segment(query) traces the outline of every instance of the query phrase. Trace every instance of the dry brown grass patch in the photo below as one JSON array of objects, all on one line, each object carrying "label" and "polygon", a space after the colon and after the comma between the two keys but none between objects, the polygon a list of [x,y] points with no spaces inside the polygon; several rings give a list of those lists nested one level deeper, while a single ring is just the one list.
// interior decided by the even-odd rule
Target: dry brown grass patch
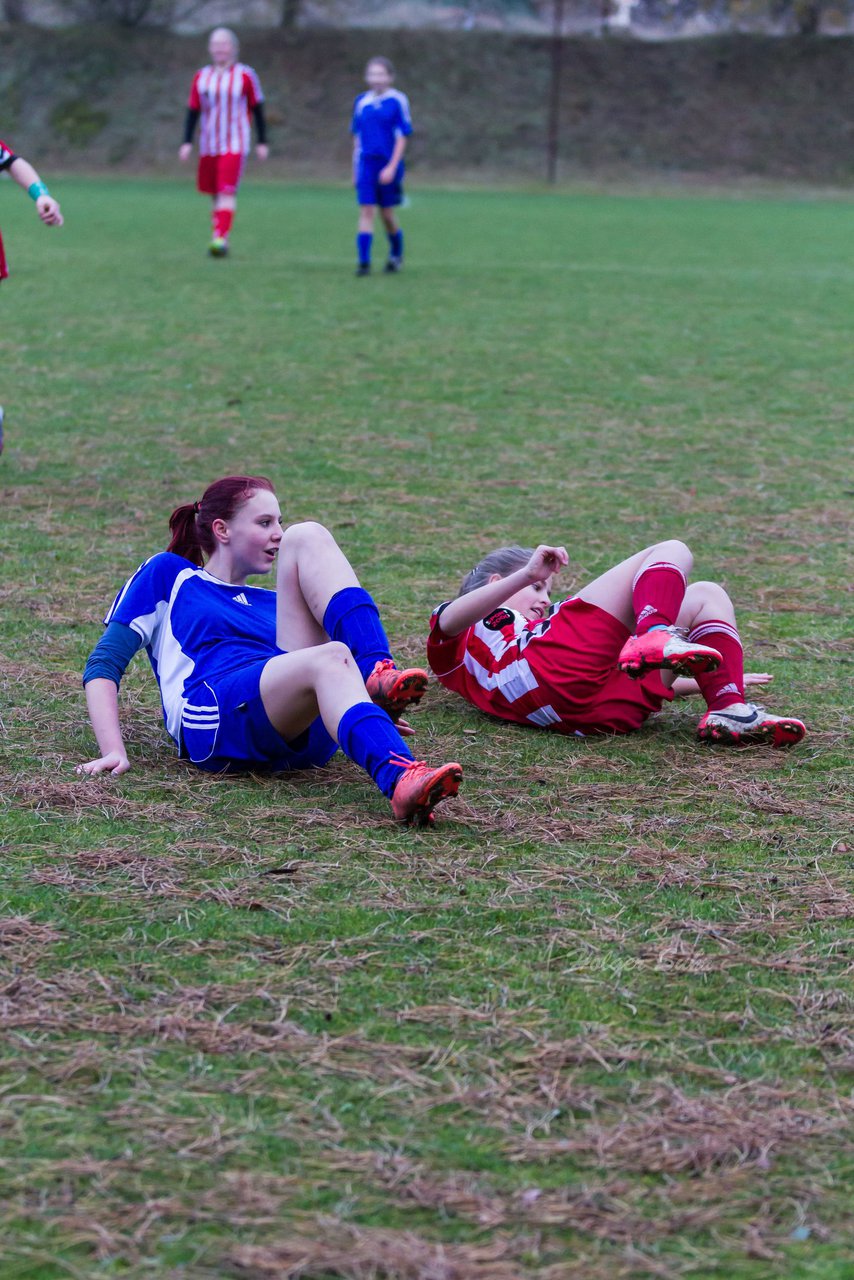
[{"label": "dry brown grass patch", "polygon": [[612,1122],[588,1124],[566,1137],[526,1139],[513,1147],[514,1158],[542,1160],[573,1155],[602,1168],[617,1168],[646,1174],[693,1175],[728,1167],[767,1169],[781,1151],[825,1141],[838,1133],[840,1123],[851,1123],[851,1104],[838,1099],[832,1108],[812,1094],[806,1107],[803,1094],[766,1085],[741,1084],[720,1094],[689,1095],[666,1085],[646,1093],[639,1102]]},{"label": "dry brown grass patch", "polygon": [[521,1280],[528,1272],[518,1261],[519,1245],[497,1233],[488,1244],[437,1244],[411,1232],[348,1226],[323,1219],[314,1235],[293,1235],[274,1244],[237,1246],[228,1252],[225,1259],[242,1276],[255,1280],[273,1276],[276,1280],[316,1280],[321,1276],[337,1280]]}]

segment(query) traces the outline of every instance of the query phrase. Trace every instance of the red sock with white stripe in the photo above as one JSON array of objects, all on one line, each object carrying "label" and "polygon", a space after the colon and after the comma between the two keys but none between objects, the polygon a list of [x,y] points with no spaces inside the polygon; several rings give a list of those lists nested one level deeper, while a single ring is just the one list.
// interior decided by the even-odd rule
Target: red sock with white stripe
[{"label": "red sock with white stripe", "polygon": [[663,561],[644,566],[635,577],[632,589],[632,605],[637,619],[636,634],[643,635],[656,626],[670,626],[675,624],[686,590],[685,574],[674,564]]},{"label": "red sock with white stripe", "polygon": [[222,209],[215,209],[212,215],[212,226],[214,238],[227,238],[231,228],[234,214],[232,210]]},{"label": "red sock with white stripe", "polygon": [[738,631],[733,625],[721,620],[713,619],[698,623],[689,633],[689,641],[709,646],[721,653],[721,665],[713,672],[702,673],[695,677],[709,710],[719,711],[737,703],[745,702],[744,685],[744,665],[743,650]]}]

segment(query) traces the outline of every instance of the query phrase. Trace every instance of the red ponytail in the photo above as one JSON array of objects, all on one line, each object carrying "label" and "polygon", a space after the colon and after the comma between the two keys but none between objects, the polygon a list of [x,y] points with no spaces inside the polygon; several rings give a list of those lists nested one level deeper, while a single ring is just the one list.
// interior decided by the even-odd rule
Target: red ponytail
[{"label": "red ponytail", "polygon": [[259,476],[228,476],[214,482],[206,489],[200,502],[183,504],[173,511],[169,520],[171,539],[167,550],[181,556],[202,567],[205,556],[210,557],[216,546],[216,539],[212,530],[213,521],[217,519],[229,521],[244,504],[259,490],[275,491],[269,479]]}]

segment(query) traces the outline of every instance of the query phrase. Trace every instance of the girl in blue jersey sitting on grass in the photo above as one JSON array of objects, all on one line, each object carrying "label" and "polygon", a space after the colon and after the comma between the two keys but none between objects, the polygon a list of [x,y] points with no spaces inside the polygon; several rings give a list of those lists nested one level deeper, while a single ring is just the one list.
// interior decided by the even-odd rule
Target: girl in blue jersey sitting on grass
[{"label": "girl in blue jersey sitting on grass", "polygon": [[[326,528],[310,521],[282,528],[280,508],[269,479],[230,475],[208,486],[200,501],[179,506],[170,517],[170,547],[146,561],[122,587],[105,617],[105,632],[88,659],[83,677],[89,712],[101,755],[77,767],[80,774],[120,776],[131,767],[120,727],[117,688],[133,655],[144,646],[160,689],[165,724],[182,757],[210,772],[277,771],[323,766],[339,748],[365,770],[389,800],[396,820],[424,826],[437,803],[457,793],[463,770],[454,762],[435,767],[414,760],[400,733],[412,733],[401,713],[421,700],[428,680],[421,669],[397,670],[376,605]],[[247,584],[250,576],[268,573],[277,565],[276,592]]]},{"label": "girl in blue jersey sitting on grass", "polygon": [[351,131],[354,136],[353,169],[359,212],[357,243],[358,264],[356,274],[363,277],[370,274],[375,213],[378,208],[389,239],[389,255],[384,271],[391,273],[399,271],[403,263],[403,234],[393,210],[403,202],[404,154],[412,126],[407,96],[393,87],[394,69],[390,61],[383,57],[373,57],[366,66],[365,77],[368,89],[357,97],[354,104]]}]

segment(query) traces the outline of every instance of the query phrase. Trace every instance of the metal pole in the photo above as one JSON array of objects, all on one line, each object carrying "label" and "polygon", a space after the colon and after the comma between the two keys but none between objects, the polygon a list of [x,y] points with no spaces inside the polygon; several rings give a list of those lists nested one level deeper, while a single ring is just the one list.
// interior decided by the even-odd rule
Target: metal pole
[{"label": "metal pole", "polygon": [[553,21],[550,45],[550,73],[547,136],[547,181],[553,185],[557,179],[560,136],[560,115],[561,79],[563,56],[563,36],[564,0],[553,0]]}]

